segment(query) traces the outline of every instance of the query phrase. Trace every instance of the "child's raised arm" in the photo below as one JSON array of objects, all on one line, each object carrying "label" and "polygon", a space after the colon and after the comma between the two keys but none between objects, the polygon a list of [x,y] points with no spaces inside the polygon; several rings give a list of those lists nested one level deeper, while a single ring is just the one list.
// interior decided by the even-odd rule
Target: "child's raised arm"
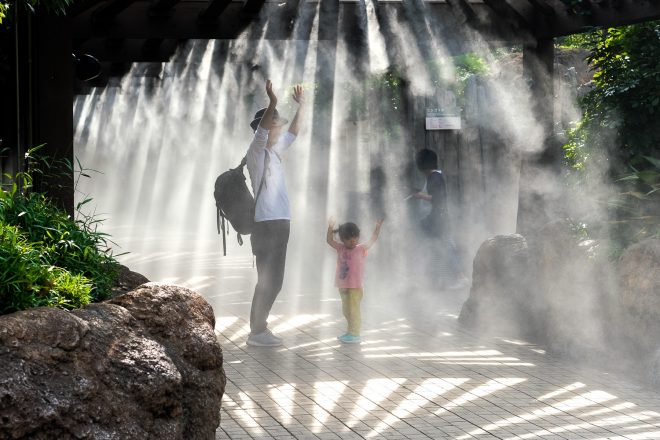
[{"label": "child's raised arm", "polygon": [[384,219],[380,219],[376,224],[371,239],[363,245],[365,249],[369,249],[376,241],[379,235],[380,230],[381,226],[384,221]]},{"label": "child's raised arm", "polygon": [[328,221],[328,227],[326,236],[326,240],[329,245],[334,248],[337,249],[339,245],[339,243],[334,240],[334,233],[335,219],[331,216]]}]

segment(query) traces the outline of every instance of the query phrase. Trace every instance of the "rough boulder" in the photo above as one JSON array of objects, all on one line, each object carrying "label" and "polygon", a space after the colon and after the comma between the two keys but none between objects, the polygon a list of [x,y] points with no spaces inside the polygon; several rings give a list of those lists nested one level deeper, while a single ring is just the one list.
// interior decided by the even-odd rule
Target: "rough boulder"
[{"label": "rough boulder", "polygon": [[213,439],[219,422],[221,400],[226,382],[222,364],[222,352],[214,332],[214,316],[211,306],[198,294],[183,287],[150,283],[110,300],[70,312],[48,308],[32,309],[0,317],[0,439]]}]

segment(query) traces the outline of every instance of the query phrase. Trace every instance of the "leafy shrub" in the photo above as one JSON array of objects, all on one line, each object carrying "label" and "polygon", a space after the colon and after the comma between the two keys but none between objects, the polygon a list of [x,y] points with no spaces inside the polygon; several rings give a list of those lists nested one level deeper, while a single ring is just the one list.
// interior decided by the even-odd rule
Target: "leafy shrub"
[{"label": "leafy shrub", "polygon": [[0,314],[41,306],[57,307],[69,309],[76,308],[89,303],[91,286],[89,280],[80,274],[74,275],[61,268],[48,265],[40,248],[40,243],[30,242],[17,226],[12,226],[0,221]]},{"label": "leafy shrub", "polygon": [[107,234],[96,232],[94,220],[75,221],[62,211],[49,202],[43,194],[34,192],[27,194],[22,194],[15,184],[10,191],[1,191],[0,196],[0,220],[17,227],[24,233],[27,240],[34,243],[39,243],[42,254],[41,257],[45,264],[65,269],[72,274],[84,276],[92,281],[91,297],[94,302],[107,298],[117,275],[119,265],[107,249]]},{"label": "leafy shrub", "polygon": [[[606,178],[606,183],[611,183],[616,196],[601,196],[598,201],[607,205],[608,221],[598,220],[589,223],[592,237],[611,239],[615,251],[613,257],[631,244],[647,237],[657,236],[660,222],[660,163],[657,157],[660,140],[660,72],[657,65],[660,58],[660,20],[628,26],[596,30],[582,35],[580,45],[591,50],[587,59],[594,71],[592,89],[579,101],[584,116],[567,131],[567,142],[564,146],[564,156],[568,165],[567,176],[576,180],[574,191],[578,193],[589,191],[590,185],[582,185],[594,172]],[[568,3],[587,4],[583,0]]]},{"label": "leafy shrub", "polygon": [[24,8],[33,13],[39,8],[49,13],[53,13],[59,15],[64,15],[68,6],[72,4],[75,0],[15,0],[0,2],[0,25],[4,24],[2,19],[7,18],[10,23],[13,24],[14,18],[14,12],[16,8]]},{"label": "leafy shrub", "polygon": [[616,210],[616,220],[613,226],[613,234],[616,241],[622,249],[632,243],[648,237],[660,237],[660,159],[644,156],[639,158],[638,163],[631,166],[632,171],[617,181],[621,185],[622,191],[609,205]]},{"label": "leafy shrub", "polygon": [[[78,161],[80,169],[75,171],[72,165],[66,161],[52,162],[48,158],[35,154],[43,145],[29,149],[26,155],[28,162],[27,171],[8,178],[10,183],[0,188],[0,223],[9,227],[15,227],[20,234],[14,242],[21,245],[14,252],[23,253],[21,259],[14,255],[13,264],[23,261],[23,269],[15,272],[27,278],[22,281],[18,275],[11,278],[12,285],[9,290],[18,292],[18,285],[26,289],[24,302],[14,296],[8,309],[15,310],[44,305],[66,308],[78,307],[90,301],[99,301],[107,298],[118,275],[119,265],[109,248],[108,235],[98,231],[97,226],[101,221],[94,216],[84,215],[79,209],[91,199],[79,202],[76,208],[81,219],[73,219],[65,212],[56,206],[42,193],[34,190],[33,183],[34,176],[55,181],[60,177],[73,173],[79,177],[89,177]],[[8,282],[9,278],[0,278],[0,290]],[[31,289],[36,286],[39,295],[35,298]],[[0,313],[7,307],[1,305]]]},{"label": "leafy shrub", "polygon": [[586,44],[591,52],[587,58],[594,70],[593,89],[580,101],[584,116],[568,134],[569,141],[565,147],[569,164],[581,167],[591,151],[609,149],[609,161],[600,165],[611,169],[613,175],[619,175],[627,171],[629,164],[639,156],[652,156],[657,153],[657,147],[660,143],[660,132],[656,129],[660,121],[660,74],[657,61],[660,57],[660,20],[634,25],[595,31],[586,35]]}]

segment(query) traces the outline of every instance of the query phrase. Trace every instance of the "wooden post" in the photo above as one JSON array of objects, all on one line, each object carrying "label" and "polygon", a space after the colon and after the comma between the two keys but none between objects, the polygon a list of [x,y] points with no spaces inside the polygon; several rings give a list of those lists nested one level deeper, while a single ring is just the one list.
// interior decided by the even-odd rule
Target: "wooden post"
[{"label": "wooden post", "polygon": [[528,234],[552,219],[557,212],[555,202],[557,192],[561,186],[557,179],[561,159],[560,150],[555,144],[553,134],[553,124],[554,120],[553,107],[553,84],[554,44],[553,38],[539,40],[536,46],[526,46],[523,50],[523,73],[529,84],[536,121],[541,124],[544,132],[543,144],[538,153],[528,154],[522,161],[520,175],[517,221],[516,231],[523,235]]},{"label": "wooden post", "polygon": [[[29,142],[30,134],[29,128],[31,119],[29,111],[31,84],[30,62],[32,58],[29,35],[32,24],[32,15],[25,8],[17,7],[13,9],[14,17],[9,29],[2,29],[0,33],[0,50],[2,57],[2,62],[6,62],[6,67],[0,74],[0,86],[5,92],[0,102],[0,169],[2,173],[0,179],[4,183],[11,183],[7,176],[14,176],[24,170],[24,156]],[[21,184],[20,178],[16,183]]]},{"label": "wooden post", "polygon": [[[33,28],[33,53],[34,51],[32,74],[34,79],[33,88],[33,105],[31,112],[33,122],[31,147],[46,143],[41,153],[49,158],[50,163],[65,161],[74,164],[73,137],[73,95],[74,65],[72,57],[72,28],[67,18],[38,13]],[[37,183],[37,190],[45,192],[56,204],[70,215],[74,215],[74,178],[72,170],[58,169],[58,175],[46,176]]]}]

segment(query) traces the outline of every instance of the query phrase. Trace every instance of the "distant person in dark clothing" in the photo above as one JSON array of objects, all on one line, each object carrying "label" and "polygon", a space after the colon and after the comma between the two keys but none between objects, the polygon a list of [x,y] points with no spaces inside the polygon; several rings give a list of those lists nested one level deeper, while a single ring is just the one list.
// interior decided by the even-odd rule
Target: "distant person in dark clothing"
[{"label": "distant person in dark clothing", "polygon": [[416,155],[415,160],[418,170],[422,172],[426,177],[425,185],[423,189],[413,194],[413,197],[419,199],[429,202],[431,206],[431,210],[421,221],[421,227],[425,234],[433,237],[442,238],[447,227],[447,195],[446,184],[444,176],[438,168],[438,161],[436,153],[428,149],[422,149]]},{"label": "distant person in dark clothing", "polygon": [[[448,267],[449,271],[448,279],[440,280],[444,286],[450,289],[459,289],[467,286],[468,281],[461,269],[455,244],[451,235],[448,216],[446,182],[444,176],[438,166],[438,158],[436,153],[429,149],[421,149],[416,153],[415,160],[417,169],[427,177],[424,188],[420,191],[413,193],[414,198],[424,200],[430,203],[431,209],[429,213],[421,219],[420,226],[425,236],[432,239],[430,242],[433,249],[431,260]],[[433,271],[439,271],[443,267],[435,267]]]}]

